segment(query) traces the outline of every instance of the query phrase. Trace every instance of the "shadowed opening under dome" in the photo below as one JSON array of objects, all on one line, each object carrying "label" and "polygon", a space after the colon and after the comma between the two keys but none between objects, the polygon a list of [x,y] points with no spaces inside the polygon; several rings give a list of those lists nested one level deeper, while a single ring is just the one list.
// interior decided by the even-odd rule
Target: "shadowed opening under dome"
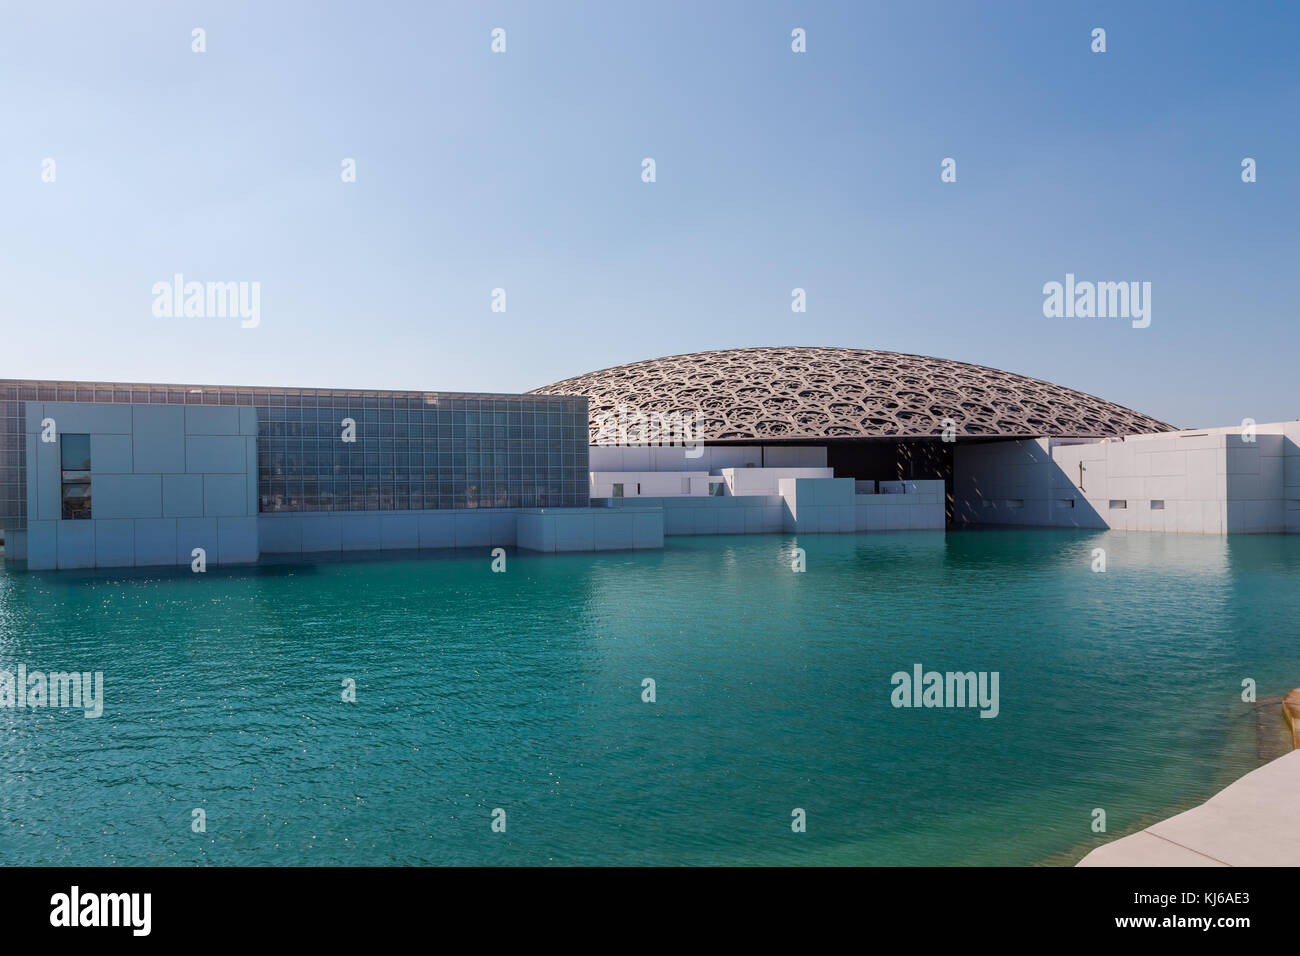
[{"label": "shadowed opening under dome", "polygon": [[587,396],[589,403],[591,445],[635,444],[643,422],[667,423],[664,441],[679,443],[683,427],[692,440],[710,445],[816,445],[826,447],[827,464],[837,477],[945,480],[951,506],[954,445],[958,442],[1042,438],[1091,439],[1174,430],[1169,424],[1082,392],[1018,374],[940,358],[872,350],[814,347],[759,347],[692,353],[653,359],[600,370],[535,389],[534,394]]}]

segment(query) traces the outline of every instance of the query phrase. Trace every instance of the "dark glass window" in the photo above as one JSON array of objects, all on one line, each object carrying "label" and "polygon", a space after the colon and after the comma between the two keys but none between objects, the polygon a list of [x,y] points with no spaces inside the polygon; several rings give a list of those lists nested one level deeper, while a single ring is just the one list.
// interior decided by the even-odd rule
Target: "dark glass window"
[{"label": "dark glass window", "polygon": [[66,471],[90,471],[90,436],[85,434],[64,434],[61,438],[61,468]]},{"label": "dark glass window", "polygon": [[91,519],[91,477],[90,436],[86,434],[65,434],[60,437],[61,479],[61,517],[66,520]]}]

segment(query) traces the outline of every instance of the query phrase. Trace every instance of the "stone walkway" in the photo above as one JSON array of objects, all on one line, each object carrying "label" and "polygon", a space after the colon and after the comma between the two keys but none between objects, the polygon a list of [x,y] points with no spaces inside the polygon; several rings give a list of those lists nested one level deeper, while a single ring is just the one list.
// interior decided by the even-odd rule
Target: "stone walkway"
[{"label": "stone walkway", "polygon": [[1078,866],[1294,866],[1300,864],[1300,749],[1254,770],[1197,807],[1093,850],[1079,862]]}]

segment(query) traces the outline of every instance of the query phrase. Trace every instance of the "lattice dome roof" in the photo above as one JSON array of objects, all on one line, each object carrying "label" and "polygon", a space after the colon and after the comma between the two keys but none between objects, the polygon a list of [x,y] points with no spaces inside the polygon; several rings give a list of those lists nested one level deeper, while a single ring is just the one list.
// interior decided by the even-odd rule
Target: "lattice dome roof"
[{"label": "lattice dome roof", "polygon": [[1078,391],[1012,373],[944,359],[872,350],[811,347],[762,347],[692,353],[643,361],[590,373],[533,390],[538,394],[588,396],[593,445],[614,440],[601,426],[623,409],[648,415],[698,415],[703,431],[695,437],[710,442],[942,436],[945,418],[955,423],[957,437],[1099,437],[1172,430],[1173,426]]}]

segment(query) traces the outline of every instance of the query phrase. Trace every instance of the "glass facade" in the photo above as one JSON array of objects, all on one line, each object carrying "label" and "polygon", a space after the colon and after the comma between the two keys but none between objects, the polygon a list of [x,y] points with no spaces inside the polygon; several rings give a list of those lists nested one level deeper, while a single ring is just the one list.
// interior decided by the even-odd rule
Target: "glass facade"
[{"label": "glass facade", "polygon": [[26,401],[44,401],[253,406],[258,411],[259,511],[342,511],[585,506],[589,503],[587,398],[571,396],[468,394],[327,389],[290,389],[17,381],[0,382],[0,528],[26,528],[24,419]]},{"label": "glass facade", "polygon": [[[26,528],[25,457],[24,423],[25,403],[19,396],[23,392],[37,392],[34,383],[2,382],[0,386],[0,528],[18,530]],[[20,384],[32,386],[20,389]]]}]

